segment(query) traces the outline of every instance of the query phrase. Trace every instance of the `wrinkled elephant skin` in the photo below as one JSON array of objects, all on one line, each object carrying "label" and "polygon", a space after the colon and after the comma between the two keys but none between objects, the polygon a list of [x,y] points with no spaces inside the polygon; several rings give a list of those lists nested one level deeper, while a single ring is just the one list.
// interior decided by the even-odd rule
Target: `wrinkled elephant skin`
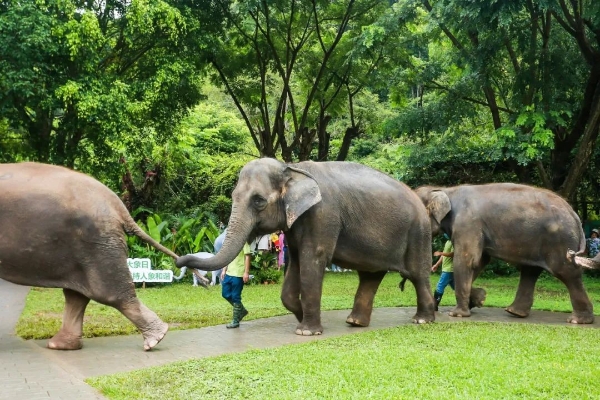
[{"label": "wrinkled elephant skin", "polygon": [[296,331],[297,335],[317,335],[323,332],[320,313],[323,278],[326,267],[332,261],[341,268],[358,270],[359,286],[355,296],[353,309],[345,322],[355,326],[369,326],[374,296],[387,271],[397,271],[415,285],[417,296],[417,312],[412,321],[418,323],[432,322],[435,318],[434,305],[429,279],[431,260],[431,236],[429,219],[425,208],[413,191],[403,184],[380,172],[362,165],[348,162],[304,162],[289,164],[266,158],[249,162],[241,171],[233,196],[232,211],[223,247],[215,257],[205,260],[183,255],[176,264],[206,270],[217,269],[231,262],[242,249],[244,242],[252,240],[256,235],[269,233],[282,229],[287,234],[290,262],[283,284],[281,298],[284,306],[294,314],[299,322]]},{"label": "wrinkled elephant skin", "polygon": [[581,269],[565,257],[569,249],[585,249],[585,239],[579,217],[565,200],[551,191],[518,184],[498,183],[482,185],[464,185],[453,187],[422,187],[415,190],[429,211],[433,235],[443,232],[449,235],[454,245],[454,271],[457,305],[448,315],[466,317],[470,316],[470,307],[485,300],[485,292],[472,288],[472,283],[492,257],[503,260],[516,266],[520,271],[520,280],[515,299],[505,310],[515,316],[528,317],[533,303],[535,285],[540,274],[544,269],[563,282],[567,286],[574,311],[567,321],[573,323],[590,323],[594,322],[593,307],[583,286]]},{"label": "wrinkled elephant skin", "polygon": [[138,227],[119,198],[108,188],[89,176],[60,167],[35,163],[0,164],[0,273],[0,278],[23,285],[64,289],[65,305],[62,327],[48,342],[49,349],[74,350],[82,347],[82,332],[84,312],[90,299],[118,309],[141,331],[144,339],[144,350],[150,350],[163,338],[168,329],[168,325],[138,300],[127,264],[127,248],[125,233],[135,235],[164,253],[176,258],[176,254],[160,245]]}]

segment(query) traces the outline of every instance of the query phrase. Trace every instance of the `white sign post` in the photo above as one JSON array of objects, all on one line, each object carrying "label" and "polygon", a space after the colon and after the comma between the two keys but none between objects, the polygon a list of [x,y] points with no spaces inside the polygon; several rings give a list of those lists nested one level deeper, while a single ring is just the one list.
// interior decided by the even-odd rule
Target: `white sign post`
[{"label": "white sign post", "polygon": [[173,271],[169,270],[151,270],[151,260],[148,258],[128,258],[127,263],[134,282],[173,282]]}]

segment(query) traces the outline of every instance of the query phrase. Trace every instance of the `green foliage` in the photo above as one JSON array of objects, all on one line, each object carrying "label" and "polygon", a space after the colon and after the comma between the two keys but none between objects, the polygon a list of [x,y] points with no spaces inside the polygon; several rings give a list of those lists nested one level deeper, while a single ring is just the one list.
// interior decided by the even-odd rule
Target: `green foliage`
[{"label": "green foliage", "polygon": [[[154,239],[177,254],[189,254],[203,251],[214,253],[213,243],[220,232],[215,223],[208,214],[204,213],[190,216],[176,215],[161,216],[154,213],[146,217],[145,222],[138,220],[138,225]],[[127,240],[131,258],[150,258],[154,269],[174,269],[172,259],[168,256],[148,245],[135,236],[129,236]],[[137,210],[134,215],[144,210]]]},{"label": "green foliage", "polygon": [[252,284],[265,284],[278,283],[282,277],[282,271],[276,270],[277,262],[277,254],[267,251],[257,251],[252,257],[250,274],[255,276],[250,282]]},{"label": "green foliage", "polygon": [[[3,2],[0,17],[0,118],[5,119],[14,131],[23,132],[22,139],[27,146],[10,155],[15,160],[21,158],[67,165],[91,173],[109,170],[111,174],[117,174],[119,150],[138,147],[151,131],[154,140],[164,141],[189,108],[199,100],[203,62],[201,52],[191,51],[190,46],[198,45],[206,32],[213,32],[219,21],[210,10],[211,5],[192,2],[180,2],[175,5],[162,0],[94,3],[69,0],[11,1]],[[199,10],[206,11],[201,30],[197,18],[203,14]]]}]

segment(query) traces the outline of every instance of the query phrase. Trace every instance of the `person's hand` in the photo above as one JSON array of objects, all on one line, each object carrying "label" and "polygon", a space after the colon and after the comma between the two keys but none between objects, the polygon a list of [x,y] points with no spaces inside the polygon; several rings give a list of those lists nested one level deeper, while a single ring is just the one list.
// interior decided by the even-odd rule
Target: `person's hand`
[{"label": "person's hand", "polygon": [[249,281],[249,274],[248,272],[244,272],[243,278],[243,282],[246,283]]},{"label": "person's hand", "polygon": [[433,265],[431,269],[432,272],[435,272],[437,270],[438,266],[437,264],[435,265]]},{"label": "person's hand", "polygon": [[221,282],[224,278],[225,276],[225,271],[224,269],[221,273],[220,278]]},{"label": "person's hand", "polygon": [[433,256],[442,256],[443,252],[439,251],[435,251],[433,254]]}]

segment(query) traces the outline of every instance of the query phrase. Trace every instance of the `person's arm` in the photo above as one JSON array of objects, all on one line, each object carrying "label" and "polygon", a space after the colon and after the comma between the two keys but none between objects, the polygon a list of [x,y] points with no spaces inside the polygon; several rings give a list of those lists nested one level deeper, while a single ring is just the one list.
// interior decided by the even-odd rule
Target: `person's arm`
[{"label": "person's arm", "polygon": [[224,279],[228,266],[226,266],[222,269],[221,276],[221,282]]},{"label": "person's arm", "polygon": [[443,260],[443,257],[440,257],[436,263],[432,266],[431,271],[434,272],[437,270],[437,269],[441,264]]},{"label": "person's arm", "polygon": [[243,277],[243,282],[246,283],[249,281],[249,275],[251,263],[251,253],[249,254],[245,254],[244,261],[245,269]]},{"label": "person's arm", "polygon": [[437,251],[432,255],[436,256],[440,256],[444,257],[453,258],[454,252],[447,252]]}]

